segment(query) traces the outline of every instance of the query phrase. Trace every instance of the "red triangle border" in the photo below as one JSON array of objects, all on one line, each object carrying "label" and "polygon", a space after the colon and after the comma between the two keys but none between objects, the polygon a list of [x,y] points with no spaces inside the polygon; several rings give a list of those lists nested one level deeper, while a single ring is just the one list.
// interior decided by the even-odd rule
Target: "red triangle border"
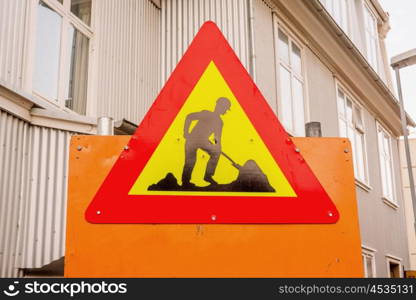
[{"label": "red triangle border", "polygon": [[[86,220],[91,223],[153,223],[182,224],[193,223],[197,224],[212,223],[265,224],[270,223],[280,224],[321,223],[336,223],[340,217],[338,211],[328,195],[300,153],[296,152],[296,147],[227,41],[214,22],[205,22],[168,80],[129,142],[128,149],[122,152],[85,212]],[[298,196],[294,198],[288,197],[224,196],[204,196],[128,195],[128,193],[196,84],[211,61],[214,62],[265,144]]]}]

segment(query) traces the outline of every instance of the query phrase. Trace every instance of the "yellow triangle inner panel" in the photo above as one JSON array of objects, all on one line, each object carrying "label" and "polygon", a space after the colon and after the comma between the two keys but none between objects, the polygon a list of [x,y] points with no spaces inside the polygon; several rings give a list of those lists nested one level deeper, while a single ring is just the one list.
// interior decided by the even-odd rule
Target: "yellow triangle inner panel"
[{"label": "yellow triangle inner panel", "polygon": [[[211,61],[156,149],[129,192],[130,195],[195,195],[218,196],[253,196],[296,197],[296,194],[265,145],[214,63]],[[158,183],[171,173],[169,180],[176,180],[178,186],[182,186],[182,175],[185,159],[185,148],[184,127],[186,117],[192,113],[204,111],[215,111],[217,99],[225,96],[231,103],[230,110],[219,116],[222,120],[221,150],[239,165],[244,166],[247,161],[254,160],[262,173],[266,175],[268,182],[275,192],[219,191],[185,191],[177,190],[171,191],[147,190],[151,186]],[[224,155],[220,155],[213,178],[218,184],[229,184],[236,181],[244,170],[235,167]],[[204,180],[205,172],[210,155],[202,149],[198,149],[196,162],[192,174],[191,183],[198,187],[205,187],[210,184]],[[191,122],[190,131],[194,127],[198,119]],[[208,138],[213,142],[213,135]]]}]

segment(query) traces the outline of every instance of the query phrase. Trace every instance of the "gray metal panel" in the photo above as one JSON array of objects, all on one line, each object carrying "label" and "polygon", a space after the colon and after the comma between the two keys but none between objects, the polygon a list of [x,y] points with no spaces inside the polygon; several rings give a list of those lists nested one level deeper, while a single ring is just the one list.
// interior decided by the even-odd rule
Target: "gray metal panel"
[{"label": "gray metal panel", "polygon": [[111,116],[115,120],[126,119],[135,123],[140,121],[156,97],[159,91],[160,75],[159,53],[160,27],[160,10],[149,0],[138,1],[134,0],[101,0],[95,2],[94,10],[97,62],[96,82],[97,90],[97,116]]},{"label": "gray metal panel", "polygon": [[305,62],[307,85],[308,89],[307,91],[308,95],[307,100],[309,103],[309,121],[317,121],[321,122],[322,132],[323,136],[339,136],[338,127],[338,118],[335,81],[333,75],[330,71],[309,48],[305,48]]},{"label": "gray metal panel", "polygon": [[39,268],[63,256],[64,254],[64,243],[66,219],[66,197],[68,148],[70,132],[35,126],[31,126],[29,133],[29,139],[27,148],[28,154],[28,164],[25,165],[23,172],[27,175],[24,188],[24,199],[25,203],[23,220],[24,224],[22,235],[22,259],[19,266],[26,268]]},{"label": "gray metal panel", "polygon": [[176,1],[162,0],[161,4],[162,10],[162,37],[161,46],[162,82],[166,81],[184,53],[197,32],[204,22],[210,20],[215,22],[219,27],[239,57],[243,65],[249,70],[249,37],[248,8],[247,1],[237,0],[200,0],[190,1],[180,0]]},{"label": "gray metal panel", "polygon": [[18,275],[15,267],[18,256],[17,252],[19,224],[19,216],[22,203],[21,192],[20,188],[22,185],[22,170],[25,152],[24,146],[26,137],[28,132],[28,124],[18,119],[7,113],[0,110],[0,206],[0,277],[9,277]]},{"label": "gray metal panel", "polygon": [[0,79],[5,81],[14,87],[21,88],[22,84],[23,58],[25,30],[26,7],[30,1],[22,0],[0,0]]},{"label": "gray metal panel", "polygon": [[273,110],[277,113],[277,83],[275,61],[275,53],[272,11],[270,7],[262,0],[253,0],[253,20],[254,42],[255,68],[255,73],[256,75],[255,80],[258,87]]},{"label": "gray metal panel", "polygon": [[68,148],[70,133],[56,129],[33,126],[5,112],[0,111],[0,168],[1,172],[0,185],[0,277],[9,277],[19,275],[18,268],[39,268],[64,256],[66,215],[66,195]]},{"label": "gray metal panel", "polygon": [[201,25],[208,20],[213,20],[220,27],[246,67],[249,65],[249,53],[247,2],[239,0],[223,1],[218,0],[206,1],[161,1],[161,11],[150,1],[141,1],[127,0],[123,1],[107,0],[96,1],[94,14],[97,22],[95,29],[97,56],[97,116],[112,116],[115,120],[124,118],[136,123],[140,122],[159,92],[161,86],[169,76]]}]

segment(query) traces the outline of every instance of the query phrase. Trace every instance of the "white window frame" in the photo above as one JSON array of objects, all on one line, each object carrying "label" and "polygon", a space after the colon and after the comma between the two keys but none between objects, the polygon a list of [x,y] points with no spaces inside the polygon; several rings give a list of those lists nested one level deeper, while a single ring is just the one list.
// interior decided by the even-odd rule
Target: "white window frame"
[{"label": "white window frame", "polygon": [[[277,15],[273,13],[273,18],[275,61],[276,86],[277,104],[277,114],[280,120],[283,120],[282,113],[282,107],[283,103],[280,92],[280,68],[281,64],[286,70],[288,70],[291,76],[291,82],[296,79],[302,83],[303,91],[302,95],[303,97],[303,109],[304,113],[303,118],[303,128],[302,132],[295,132],[295,128],[296,116],[294,115],[293,102],[291,103],[292,107],[292,128],[285,128],[288,133],[293,136],[305,136],[305,125],[309,120],[309,112],[308,91],[305,60],[305,48],[303,43],[295,37],[289,29],[278,20]],[[292,70],[291,66],[289,66],[280,58],[279,51],[279,40],[278,33],[280,29],[288,38],[289,42],[289,62],[291,58],[292,44],[293,43],[300,49],[301,63],[301,74],[297,74]],[[293,99],[293,89],[291,83],[291,99]]]},{"label": "white window frame", "polygon": [[[336,22],[343,31],[350,37],[351,37],[352,33],[352,21],[350,3],[352,2],[349,0],[320,0],[327,11]],[[340,10],[341,14],[345,19],[346,24],[344,25],[341,20],[337,19],[337,17],[333,8],[332,4],[337,3],[341,3],[339,2],[344,1],[345,5],[345,15],[343,15],[342,10],[343,9]]]},{"label": "white window frame", "polygon": [[[378,30],[378,19],[375,13],[368,2],[364,0],[362,5],[363,13],[363,39],[365,51],[365,56],[368,62],[373,68],[379,74],[381,69],[380,63],[381,64],[380,60],[381,60],[380,46]],[[367,13],[367,12],[374,22],[374,28],[375,36],[371,38],[375,44],[375,53],[376,57],[375,58],[375,62],[370,61],[371,44],[370,46],[367,41],[367,36],[366,17]]]},{"label": "white window frame", "polygon": [[[376,121],[377,144],[377,146],[379,157],[380,176],[382,189],[382,198],[385,203],[394,208],[398,208],[396,189],[394,169],[394,161],[392,145],[393,140],[392,135],[380,122]],[[379,136],[379,130],[380,130],[389,137],[389,147],[391,175],[392,193],[392,197],[385,194],[385,188],[383,184],[384,181],[383,178],[382,161]]]},{"label": "white window frame", "polygon": [[[27,41],[30,54],[27,59],[25,69],[25,77],[26,88],[33,93],[33,95],[48,102],[62,110],[73,113],[73,111],[65,106],[65,91],[69,73],[68,70],[70,66],[66,65],[68,61],[68,30],[71,25],[77,30],[89,39],[87,75],[88,80],[87,89],[86,116],[91,115],[92,103],[88,103],[92,100],[91,91],[92,76],[91,72],[94,59],[93,43],[94,39],[93,26],[93,17],[94,0],[92,2],[90,26],[87,25],[71,12],[71,0],[63,0],[63,5],[58,0],[30,0],[30,20],[31,27],[29,31],[31,36]],[[52,99],[38,91],[33,86],[33,79],[35,68],[35,56],[37,35],[38,11],[38,6],[40,1],[46,4],[62,18],[61,27],[61,35],[60,46],[58,80],[58,95],[57,100]]]},{"label": "white window frame", "polygon": [[[338,97],[339,90],[341,90],[345,97],[345,98],[350,100],[353,106],[352,110],[354,115],[354,108],[358,107],[361,113],[362,124],[362,128],[358,129],[353,123],[354,129],[355,134],[355,130],[359,130],[363,135],[363,146],[362,153],[363,151],[364,172],[364,176],[365,176],[364,180],[358,178],[356,173],[355,166],[356,165],[355,158],[355,154],[354,143],[351,144],[352,148],[354,171],[354,175],[356,183],[361,187],[368,191],[371,190],[370,184],[368,163],[367,146],[367,136],[366,131],[367,133],[366,126],[364,116],[364,107],[357,102],[355,99],[342,84],[336,81],[335,88],[336,86],[335,93],[337,109],[338,133],[341,136],[340,120],[341,116],[340,111]],[[343,120],[347,123],[348,123],[348,120]],[[347,124],[347,131],[349,127]]]},{"label": "white window frame", "polygon": [[390,262],[392,262],[399,265],[400,278],[402,278],[404,277],[403,270],[402,259],[398,257],[388,254],[386,256],[386,262],[387,272],[388,278],[391,278],[390,273]]},{"label": "white window frame", "polygon": [[362,246],[362,257],[363,263],[364,275],[366,278],[370,278],[368,276],[368,271],[366,261],[367,257],[368,258],[371,260],[371,264],[373,276],[372,278],[373,278],[377,277],[376,270],[376,263],[375,256],[376,250],[366,246]]}]

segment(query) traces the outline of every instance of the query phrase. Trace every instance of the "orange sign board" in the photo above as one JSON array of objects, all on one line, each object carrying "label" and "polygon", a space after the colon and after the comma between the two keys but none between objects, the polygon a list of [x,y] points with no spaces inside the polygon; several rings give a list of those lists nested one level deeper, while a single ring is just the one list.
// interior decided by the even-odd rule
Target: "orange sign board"
[{"label": "orange sign board", "polygon": [[131,138],[126,136],[101,137],[97,136],[74,136],[71,141],[70,150],[69,184],[65,268],[65,277],[362,277],[361,247],[350,144],[347,139],[335,138],[292,138],[293,142],[300,150],[304,158],[338,209],[341,217],[335,224],[202,224],[91,224],[85,220],[84,213],[91,199]]},{"label": "orange sign board", "polygon": [[339,217],[338,210],[285,130],[218,27],[212,22],[206,22],[199,31],[151,107],[101,185],[84,215],[90,223],[241,223],[247,224],[274,223],[336,223]]}]

